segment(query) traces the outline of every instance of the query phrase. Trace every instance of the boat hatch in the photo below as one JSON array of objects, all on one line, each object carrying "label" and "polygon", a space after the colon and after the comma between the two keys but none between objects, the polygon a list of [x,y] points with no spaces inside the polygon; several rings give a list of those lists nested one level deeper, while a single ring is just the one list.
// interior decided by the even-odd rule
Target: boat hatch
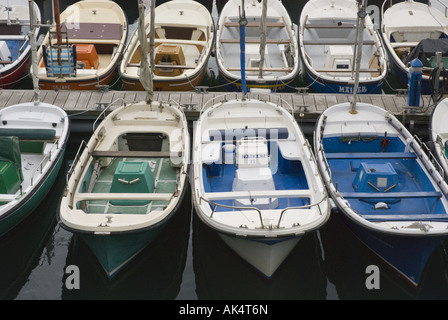
[{"label": "boat hatch", "polygon": [[325,68],[332,71],[346,71],[350,69],[353,64],[353,50],[351,46],[329,46],[328,52],[326,57]]},{"label": "boat hatch", "polygon": [[176,76],[181,75],[183,71],[177,68],[171,68],[168,66],[177,65],[185,65],[185,57],[181,46],[169,45],[161,44],[163,45],[158,46],[157,51],[155,57],[155,65],[165,65],[168,67],[156,68],[155,69],[154,73],[159,76]]},{"label": "boat hatch", "polygon": [[390,190],[398,187],[398,175],[391,164],[389,162],[376,164],[372,163],[361,162],[354,180],[353,185],[354,190],[360,192],[386,192]]},{"label": "boat hatch", "polygon": [[[238,141],[236,147],[236,162],[238,169],[236,170],[232,188],[232,191],[270,191],[275,190],[275,186],[271,170],[269,167],[269,156],[266,138],[243,138]],[[234,199],[234,206],[254,206],[260,209],[274,209],[278,207],[278,198],[265,197],[267,198]]]},{"label": "boat hatch", "polygon": [[[155,181],[148,162],[146,161],[120,161],[113,176],[112,185],[110,191],[112,193],[151,193],[154,191]],[[124,200],[111,200],[110,203],[114,205],[122,205],[124,206],[129,205],[133,206],[138,205],[146,205],[151,201],[143,200]]]}]

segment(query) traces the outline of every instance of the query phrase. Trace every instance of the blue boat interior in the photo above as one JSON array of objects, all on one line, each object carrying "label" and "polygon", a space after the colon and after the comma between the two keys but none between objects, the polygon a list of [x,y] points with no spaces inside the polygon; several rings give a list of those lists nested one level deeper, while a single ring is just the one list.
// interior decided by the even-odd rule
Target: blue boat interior
[{"label": "blue boat interior", "polygon": [[373,221],[427,220],[448,221],[448,217],[441,200],[443,194],[435,189],[425,172],[417,160],[417,155],[413,152],[408,150],[402,140],[397,137],[385,137],[374,136],[364,137],[360,136],[346,137],[328,137],[323,139],[323,145],[333,181],[336,185],[338,191],[349,203],[352,209],[368,220]]},{"label": "blue boat interior", "polygon": [[[225,149],[236,150],[239,139],[247,136],[250,130],[253,136],[262,136],[266,138],[267,144],[269,163],[266,167],[269,168],[269,175],[272,174],[273,185],[268,189],[266,189],[266,195],[272,190],[303,190],[309,188],[304,169],[300,159],[288,159],[283,155],[279,146],[278,141],[290,137],[287,128],[275,128],[275,135],[268,129],[249,129],[249,131],[243,129],[230,132],[223,130],[210,130],[210,141],[214,141],[220,145],[216,149],[222,150],[222,160],[227,157]],[[216,161],[212,163],[202,163],[203,181],[204,189],[206,193],[220,192],[230,192],[235,191],[234,186],[235,181],[239,167],[236,160],[229,161]],[[300,197],[285,196],[276,198],[276,204],[270,209],[280,209],[303,206],[311,204],[308,196]],[[229,199],[212,201],[218,204],[218,206],[211,205],[212,210],[219,211],[232,211],[236,208],[223,207],[219,205],[234,207],[242,207],[240,202],[238,206],[229,194]],[[254,177],[251,185],[246,186],[244,190],[260,190],[261,179],[257,181]],[[261,208],[252,202],[246,206]],[[229,136],[234,138],[229,140]]]}]

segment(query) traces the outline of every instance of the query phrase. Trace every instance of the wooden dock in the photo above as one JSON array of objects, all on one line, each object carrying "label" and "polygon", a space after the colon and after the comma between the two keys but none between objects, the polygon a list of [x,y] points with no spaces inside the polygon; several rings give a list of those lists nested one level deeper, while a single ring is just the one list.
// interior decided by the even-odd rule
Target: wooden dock
[{"label": "wooden dock", "polygon": [[[62,107],[72,118],[81,117],[96,117],[110,104],[110,111],[124,102],[129,103],[145,100],[146,92],[139,91],[40,91],[40,100],[44,102]],[[249,94],[248,98],[255,98],[280,103],[283,107],[293,109],[296,120],[307,122],[314,122],[323,110],[334,104],[351,101],[352,95],[336,94],[290,93],[276,93],[274,94]],[[434,107],[430,105],[430,96],[421,96],[421,106],[409,108],[406,95],[395,95],[379,94],[377,95],[358,95],[358,101],[369,103],[382,107],[394,114],[401,120],[405,122],[410,122],[428,123]],[[154,100],[175,104],[182,106],[188,119],[193,120],[197,119],[203,107],[207,107],[222,100],[241,97],[241,93],[208,92],[154,92]],[[30,90],[0,90],[0,108],[14,104],[33,101],[34,91]]]}]

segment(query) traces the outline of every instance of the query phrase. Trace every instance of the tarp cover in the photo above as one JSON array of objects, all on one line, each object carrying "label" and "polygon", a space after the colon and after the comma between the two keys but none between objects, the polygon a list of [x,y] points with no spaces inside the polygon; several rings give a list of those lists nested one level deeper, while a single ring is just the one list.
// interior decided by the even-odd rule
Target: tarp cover
[{"label": "tarp cover", "polygon": [[425,67],[432,67],[428,61],[431,57],[435,56],[436,52],[442,52],[442,56],[448,56],[448,38],[440,38],[438,39],[425,39],[420,42],[403,61],[406,64],[413,60],[417,58],[422,62]]},{"label": "tarp cover", "polygon": [[14,136],[8,136],[4,137],[0,137],[0,160],[4,160],[12,162],[19,173],[21,179],[23,180],[23,177],[21,167],[22,166],[21,161],[21,155],[19,143],[19,139]]}]

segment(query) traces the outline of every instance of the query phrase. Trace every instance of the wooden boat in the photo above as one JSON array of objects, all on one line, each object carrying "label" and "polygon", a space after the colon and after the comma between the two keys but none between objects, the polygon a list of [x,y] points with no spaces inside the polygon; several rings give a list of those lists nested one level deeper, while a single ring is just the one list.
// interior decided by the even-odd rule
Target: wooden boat
[{"label": "wooden boat", "polygon": [[[262,2],[255,0],[249,0],[244,4],[246,25],[240,29],[240,14],[241,0],[228,0],[221,12],[218,22],[216,42],[216,58],[219,74],[226,86],[226,90],[231,91],[241,90],[243,86],[241,80],[246,81],[247,88],[268,89],[275,92],[291,90],[289,86],[299,73],[299,57],[297,41],[297,27],[292,23],[287,11],[281,2],[277,0],[266,0]],[[244,38],[245,60],[241,61],[239,56],[240,48],[240,42]],[[244,29],[243,36],[239,33]],[[240,75],[244,70],[245,76]],[[244,68],[240,64],[244,62]]]},{"label": "wooden boat", "polygon": [[[434,250],[448,234],[448,186],[438,172],[419,142],[394,115],[382,108],[371,104],[357,102],[356,77],[353,97],[353,101],[334,105],[324,111],[317,120],[314,135],[314,148],[319,169],[328,191],[339,210],[342,218],[353,233],[368,247],[413,285],[417,286],[427,261]],[[365,12],[365,0],[357,17],[360,26]],[[360,74],[358,63],[356,75]]]},{"label": "wooden boat", "polygon": [[289,112],[278,104],[249,98],[227,100],[223,100],[208,108],[204,107],[196,124],[193,146],[193,163],[192,192],[197,215],[207,226],[216,232],[233,250],[267,277],[271,277],[293,249],[303,235],[319,228],[327,221],[330,211],[329,199],[320,176],[310,147],[301,130]]},{"label": "wooden boat", "polygon": [[[395,3],[390,0],[385,0],[381,8],[381,36],[389,58],[391,71],[399,80],[403,87],[408,87],[409,62],[416,58],[422,62],[423,66],[423,73],[421,83],[421,94],[432,94],[436,87],[434,73],[436,67],[435,53],[439,51],[444,56],[448,56],[448,15],[432,5],[411,0],[407,0]],[[442,76],[439,80],[441,85],[446,81]]]},{"label": "wooden boat", "polygon": [[[356,0],[310,0],[304,6],[300,16],[299,31],[299,40],[300,52],[306,77],[312,90],[319,93],[341,93],[345,94],[353,92],[355,72],[355,59],[357,47],[358,30],[356,25],[357,21],[358,4]],[[382,92],[382,86],[387,74],[387,68],[386,55],[379,36],[368,14],[364,23],[361,64],[359,76],[358,94],[376,94]]]},{"label": "wooden boat", "polygon": [[[73,166],[69,171],[66,192],[62,198],[58,217],[64,228],[80,236],[87,244],[98,259],[108,276],[112,277],[153,240],[157,236],[177,210],[186,191],[190,149],[188,126],[185,115],[179,107],[159,102],[153,100],[151,77],[143,76],[150,70],[148,65],[143,67],[141,81],[148,93],[147,100],[118,107],[107,116],[98,126],[81,153],[76,156]],[[143,4],[139,1],[140,14],[139,31],[142,47],[146,53],[146,36],[143,31]]]},{"label": "wooden boat", "polygon": [[123,54],[127,36],[127,19],[121,7],[112,0],[83,0],[75,3],[64,10],[58,19],[58,8],[55,9],[56,19],[56,27],[51,29],[46,35],[38,52],[38,75],[40,88],[46,90],[96,90],[113,85],[118,73],[119,63]]},{"label": "wooden boat", "polygon": [[431,150],[437,161],[437,163],[440,167],[440,171],[443,177],[446,179],[448,178],[448,131],[447,127],[448,115],[448,98],[446,98],[437,104],[431,116],[429,127],[429,133],[430,137],[429,141],[431,146]]},{"label": "wooden boat", "polygon": [[[20,80],[27,76],[28,69],[30,64],[31,50],[29,38],[30,26],[30,22],[29,5],[28,0],[0,0],[0,88],[6,89],[14,87]],[[41,15],[38,5],[33,2],[32,8],[38,24],[40,23]],[[38,35],[40,28],[36,26],[34,36]]]},{"label": "wooden boat", "polygon": [[[155,18],[155,44],[154,51],[155,59],[153,84],[156,91],[192,91],[200,84],[207,72],[208,62],[213,47],[215,35],[214,28],[214,23],[210,13],[201,3],[191,0],[172,0],[164,3],[156,7]],[[126,49],[120,68],[121,80],[126,90],[144,90],[139,80],[140,66],[142,56],[138,38],[138,32],[135,31]],[[150,34],[149,13],[146,17],[146,34]]]}]

